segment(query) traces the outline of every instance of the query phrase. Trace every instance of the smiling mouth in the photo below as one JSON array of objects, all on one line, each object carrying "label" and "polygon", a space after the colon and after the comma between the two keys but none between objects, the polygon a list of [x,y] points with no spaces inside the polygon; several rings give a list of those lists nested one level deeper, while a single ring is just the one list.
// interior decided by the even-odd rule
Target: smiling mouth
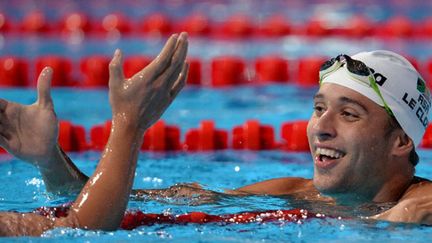
[{"label": "smiling mouth", "polygon": [[315,156],[317,163],[323,166],[323,167],[327,167],[332,162],[345,156],[345,153],[342,152],[334,149],[322,148],[317,148],[315,152]]}]

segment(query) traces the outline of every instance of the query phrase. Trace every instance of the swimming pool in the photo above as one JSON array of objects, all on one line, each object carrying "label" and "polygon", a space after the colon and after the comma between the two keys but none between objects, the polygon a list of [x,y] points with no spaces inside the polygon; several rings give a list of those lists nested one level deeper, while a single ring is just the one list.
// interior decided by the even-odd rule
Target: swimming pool
[{"label": "swimming pool", "polygon": [[[353,240],[396,240],[427,239],[431,232],[431,227],[415,225],[368,222],[360,219],[347,219],[327,218],[306,220],[300,224],[289,222],[277,222],[221,225],[216,223],[212,224],[202,224],[174,225],[164,224],[140,227],[132,231],[101,232],[66,229],[54,229],[43,236],[54,241],[60,239],[96,242],[126,240],[150,240],[171,239],[175,241],[267,241]],[[260,151],[225,150],[212,152],[166,152],[162,153],[150,152],[141,153],[134,183],[134,188],[164,188],[180,182],[199,182],[206,188],[219,192],[266,179],[288,176],[312,177],[313,170],[309,153],[291,153],[284,151]],[[214,119],[218,127],[230,128],[233,124],[237,125],[250,118],[252,113],[270,112],[261,114],[256,118],[276,127],[282,122],[294,118],[304,118],[309,116],[311,104],[305,101],[314,91],[313,89],[296,92],[299,96],[291,95],[298,87],[286,85],[269,85],[261,88],[251,87],[233,88],[235,96],[225,91],[194,88],[186,88],[163,117],[168,123],[175,123],[184,128],[197,126],[196,121],[188,118],[196,112],[200,119]],[[46,194],[43,183],[37,171],[32,166],[7,156],[1,156],[0,172],[3,176],[3,189],[0,193],[1,210],[14,210],[26,212],[43,205],[56,206],[74,199],[54,196]],[[194,200],[169,198],[160,200],[130,201],[128,209],[136,209],[150,213],[161,213],[182,214],[187,212],[200,211],[216,215],[230,213],[296,208],[303,206],[290,198],[278,197],[252,196],[250,197],[223,197],[213,203],[198,206]],[[71,119],[76,123],[90,127],[95,121],[103,122],[110,112],[106,104],[106,90],[79,91],[75,89],[56,89],[53,94],[57,109],[60,117]],[[95,151],[71,153],[71,157],[86,174],[91,174],[95,167],[99,157],[99,152]],[[432,173],[432,150],[420,150],[421,162],[417,167],[417,175],[427,177]],[[2,96],[27,103],[34,97],[33,90],[2,90]],[[203,109],[203,96],[209,104],[215,105],[210,109]],[[72,97],[79,97],[79,102],[62,103]],[[287,100],[294,106],[287,110],[282,108],[286,106]],[[83,110],[83,103],[91,105]],[[96,98],[104,102],[93,102]]]},{"label": "swimming pool", "polygon": [[[91,242],[122,241],[157,241],[167,239],[180,242],[187,241],[232,241],[236,242],[277,241],[428,241],[432,232],[431,228],[426,226],[365,221],[359,218],[349,219],[338,219],[338,212],[325,219],[309,219],[298,222],[276,222],[241,224],[193,224],[181,225],[159,224],[140,227],[131,231],[120,230],[113,232],[88,231],[71,229],[56,229],[46,232],[43,239],[31,238],[32,241],[87,241]],[[141,152],[133,188],[164,188],[180,182],[200,182],[205,188],[220,192],[270,178],[290,176],[312,178],[312,172],[310,153],[297,153],[278,150],[265,151],[229,150],[202,152]],[[215,89],[207,85],[185,88],[162,118],[166,123],[179,125],[183,142],[186,130],[198,127],[201,120],[215,120],[216,127],[228,130],[251,119],[256,119],[275,128],[276,139],[280,139],[280,129],[282,122],[308,119],[312,110],[312,97],[317,87],[302,88],[294,83],[228,87]],[[429,39],[393,39],[389,41],[377,38],[353,39],[334,37],[312,38],[294,35],[275,39],[230,40],[199,37],[191,39],[189,56],[208,61],[217,56],[228,54],[242,57],[249,62],[257,57],[268,54],[279,54],[290,59],[316,55],[333,56],[343,51],[349,54],[366,49],[391,49],[414,57],[420,61],[427,61],[432,55],[432,48]],[[5,35],[0,39],[1,55],[16,55],[31,59],[47,53],[64,55],[75,61],[89,54],[101,54],[110,56],[115,48],[121,47],[127,55],[137,54],[156,55],[161,46],[163,37],[150,37],[138,38],[129,36],[104,42],[97,38],[89,38],[80,43],[71,43],[66,39],[49,36],[34,36],[26,38]],[[0,210],[27,212],[44,205],[56,206],[72,200],[74,197],[60,197],[46,194],[42,179],[35,168],[7,155],[0,155],[0,174],[3,185],[0,194]],[[230,197],[226,196],[210,204],[197,205],[195,200],[168,198],[160,200],[130,201],[128,207],[150,213],[164,213],[176,215],[194,211],[200,211],[216,215],[230,213],[297,208],[312,204],[283,197],[251,196],[247,197]],[[83,126],[87,131],[95,125],[104,122],[111,117],[106,89],[89,89],[57,88],[52,92],[58,117]],[[92,174],[100,155],[99,151],[70,152],[72,158],[87,175]],[[35,100],[34,90],[22,88],[0,89],[0,97],[27,104]],[[432,151],[422,148],[419,152],[421,159],[416,171],[418,176],[429,177],[432,171]],[[257,4],[241,4],[230,1],[216,1],[217,4],[230,3],[234,10],[218,8],[226,14],[236,10],[250,11],[256,9]],[[154,10],[164,9],[175,15],[174,7],[165,7],[176,2],[164,1],[153,5],[148,1],[143,1]],[[393,12],[400,12],[402,7],[396,6],[386,11],[375,11],[382,19]],[[269,14],[279,7],[268,3],[264,9]],[[416,16],[427,15],[427,5]],[[94,4],[87,8],[88,12],[102,4]],[[140,9],[126,10],[136,16]],[[109,12],[109,7],[100,10],[99,15]],[[21,12],[17,6],[14,11],[19,17]],[[209,3],[198,6],[203,10]],[[294,17],[300,14],[289,10]],[[421,7],[416,6],[407,15]],[[19,238],[25,242],[30,238]],[[59,6],[66,3],[59,1]],[[111,8],[120,7],[112,4]],[[75,8],[82,6],[76,3]]]}]

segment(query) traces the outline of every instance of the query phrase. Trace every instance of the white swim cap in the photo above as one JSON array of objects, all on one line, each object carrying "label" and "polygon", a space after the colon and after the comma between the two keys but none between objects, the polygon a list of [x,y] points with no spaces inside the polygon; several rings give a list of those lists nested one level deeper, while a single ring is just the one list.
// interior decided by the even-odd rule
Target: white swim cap
[{"label": "white swim cap", "polygon": [[[353,59],[361,61],[371,68],[384,100],[392,111],[396,119],[404,131],[413,141],[416,147],[421,141],[428,123],[428,113],[431,105],[430,92],[424,80],[410,62],[400,55],[390,51],[380,50],[369,52],[362,52],[352,56]],[[356,80],[349,74],[347,69],[343,67],[325,77],[321,82],[338,84],[351,89],[367,97],[379,105],[384,106],[382,100],[370,86]]]}]

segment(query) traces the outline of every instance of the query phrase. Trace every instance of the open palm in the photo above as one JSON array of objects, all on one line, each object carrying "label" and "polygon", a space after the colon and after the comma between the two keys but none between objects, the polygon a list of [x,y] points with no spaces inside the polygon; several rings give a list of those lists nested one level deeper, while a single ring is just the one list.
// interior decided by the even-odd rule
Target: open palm
[{"label": "open palm", "polygon": [[53,104],[50,93],[50,87],[52,72],[52,68],[45,68],[41,73],[38,79],[38,99],[34,104],[28,105],[24,105],[0,99],[0,145],[13,155],[21,159],[37,165],[44,162],[53,152],[57,146],[58,130],[58,121],[55,114]]}]

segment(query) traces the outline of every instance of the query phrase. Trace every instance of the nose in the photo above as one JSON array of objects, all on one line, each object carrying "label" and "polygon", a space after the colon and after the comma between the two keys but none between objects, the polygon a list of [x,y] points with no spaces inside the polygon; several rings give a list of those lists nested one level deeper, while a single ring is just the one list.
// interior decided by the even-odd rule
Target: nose
[{"label": "nose", "polygon": [[336,130],[336,120],[334,119],[334,115],[329,111],[327,111],[319,117],[312,117],[310,121],[311,124],[309,124],[312,134],[312,135],[318,139],[318,141],[325,141],[331,139],[335,137],[337,133]]}]

